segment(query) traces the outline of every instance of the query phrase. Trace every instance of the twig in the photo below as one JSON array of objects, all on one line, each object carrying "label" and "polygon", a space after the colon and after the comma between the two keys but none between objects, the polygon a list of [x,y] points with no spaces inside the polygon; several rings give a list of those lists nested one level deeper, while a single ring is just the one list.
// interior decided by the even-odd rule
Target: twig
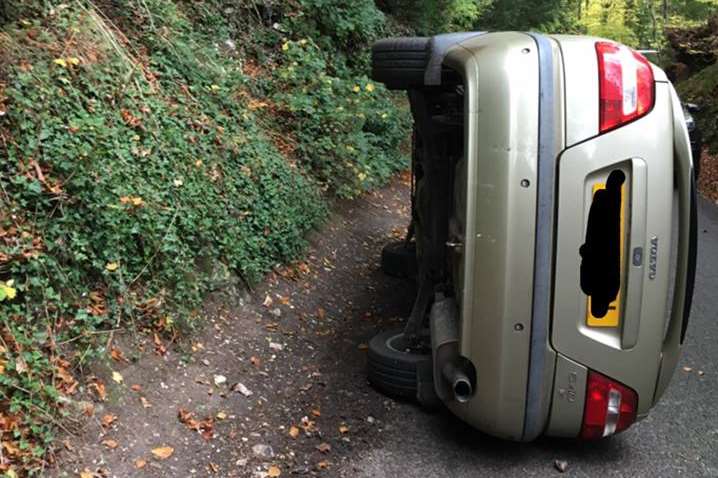
[{"label": "twig", "polygon": [[56,345],[64,345],[73,342],[82,338],[88,335],[98,335],[108,333],[113,333],[124,329],[120,328],[116,328],[114,329],[103,330],[95,331],[89,331],[83,334],[78,335],[72,338],[56,343]]}]

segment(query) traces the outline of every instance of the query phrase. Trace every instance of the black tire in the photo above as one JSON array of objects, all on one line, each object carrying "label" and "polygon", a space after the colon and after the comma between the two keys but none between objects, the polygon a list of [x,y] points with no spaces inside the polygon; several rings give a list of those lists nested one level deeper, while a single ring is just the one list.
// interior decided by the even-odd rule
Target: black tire
[{"label": "black tire", "polygon": [[408,244],[404,241],[398,241],[387,244],[382,250],[381,261],[382,272],[393,277],[404,278],[416,277],[418,268],[416,253],[416,244],[413,240]]},{"label": "black tire", "polygon": [[401,329],[379,333],[370,340],[368,351],[368,380],[378,390],[388,395],[400,398],[417,400],[419,382],[417,371],[421,364],[431,360],[430,350],[423,350],[417,351],[408,349]]},{"label": "black tire", "polygon": [[429,49],[430,39],[426,37],[400,37],[377,41],[372,48],[372,79],[385,84],[391,90],[405,90],[423,87],[426,67],[430,56]]}]

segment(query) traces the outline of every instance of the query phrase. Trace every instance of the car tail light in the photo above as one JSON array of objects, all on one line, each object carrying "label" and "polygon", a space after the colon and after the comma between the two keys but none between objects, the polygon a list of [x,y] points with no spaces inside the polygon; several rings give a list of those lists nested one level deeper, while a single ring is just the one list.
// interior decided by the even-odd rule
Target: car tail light
[{"label": "car tail light", "polygon": [[588,375],[586,399],[581,437],[585,439],[595,439],[605,437],[623,431],[635,422],[637,409],[637,395],[635,391],[598,373],[590,371]]},{"label": "car tail light", "polygon": [[617,43],[601,41],[596,43],[599,72],[599,110],[600,132],[603,133],[634,120],[646,114],[653,108],[655,95],[653,71],[649,63],[643,55]]}]

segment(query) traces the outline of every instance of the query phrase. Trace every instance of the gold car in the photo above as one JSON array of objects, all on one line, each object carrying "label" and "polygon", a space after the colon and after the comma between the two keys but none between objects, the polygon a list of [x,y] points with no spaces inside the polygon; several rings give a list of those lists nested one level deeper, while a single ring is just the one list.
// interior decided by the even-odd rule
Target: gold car
[{"label": "gold car", "polygon": [[415,123],[412,237],[415,244],[418,294],[405,329],[380,333],[370,342],[369,379],[378,389],[395,395],[417,397],[424,403],[443,402],[453,413],[480,430],[509,440],[530,441],[542,434],[590,439],[609,436],[645,417],[663,393],[676,367],[690,311],[696,256],[696,211],[691,152],[681,103],[663,71],[626,46],[599,38],[512,32],[492,33],[476,32],[421,38],[397,38],[378,41],[372,49],[373,78],[392,89],[407,90]]}]

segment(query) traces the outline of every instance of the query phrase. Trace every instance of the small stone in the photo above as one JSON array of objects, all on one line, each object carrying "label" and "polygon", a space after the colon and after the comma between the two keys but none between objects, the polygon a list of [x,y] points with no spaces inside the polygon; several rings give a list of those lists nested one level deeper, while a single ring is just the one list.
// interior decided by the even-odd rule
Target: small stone
[{"label": "small stone", "polygon": [[233,391],[238,392],[245,396],[246,397],[253,395],[253,392],[247,388],[244,384],[240,383],[236,383],[232,388]]},{"label": "small stone", "polygon": [[700,370],[697,372],[699,376],[703,376],[705,373],[704,371]]},{"label": "small stone", "polygon": [[226,383],[227,379],[225,376],[221,375],[214,375],[214,384],[218,386],[223,384]]},{"label": "small stone", "polygon": [[281,309],[277,308],[273,308],[275,309],[271,310],[271,314],[275,316],[276,317],[281,317]]},{"label": "small stone", "polygon": [[373,424],[375,423],[375,418],[371,416],[368,416],[366,420],[368,423]]},{"label": "small stone", "polygon": [[283,345],[278,343],[272,342],[269,343],[269,348],[275,351],[282,351],[283,349]]},{"label": "small stone", "polygon": [[253,455],[265,458],[270,458],[274,456],[273,450],[270,445],[262,444],[257,444],[252,447]]},{"label": "small stone", "polygon": [[564,460],[555,460],[554,465],[557,470],[561,473],[563,473],[567,470],[568,466],[568,462]]},{"label": "small stone", "polygon": [[690,367],[686,367],[688,366],[684,367],[683,366],[683,371],[688,373],[692,372],[693,369]]}]

